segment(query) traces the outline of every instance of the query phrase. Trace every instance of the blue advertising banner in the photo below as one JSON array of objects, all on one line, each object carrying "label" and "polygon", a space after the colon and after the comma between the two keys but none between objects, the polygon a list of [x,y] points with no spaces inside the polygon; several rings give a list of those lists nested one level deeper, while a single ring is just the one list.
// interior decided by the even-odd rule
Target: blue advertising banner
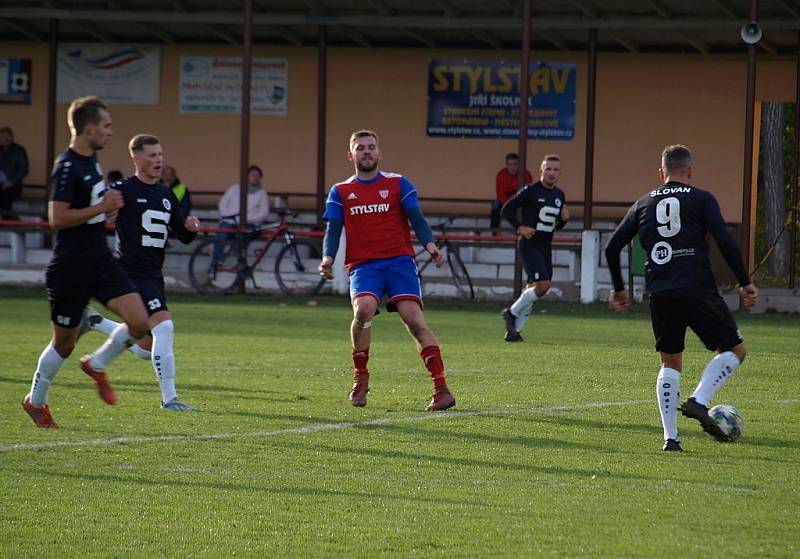
[{"label": "blue advertising banner", "polygon": [[[428,92],[427,131],[428,136],[502,138],[517,138],[519,134],[519,87],[520,63],[499,61],[451,60],[431,60],[429,67]],[[545,140],[571,140],[574,135],[576,87],[576,64],[544,62],[531,62],[529,83],[530,91],[528,107],[529,138]]]},{"label": "blue advertising banner", "polygon": [[26,59],[0,58],[0,103],[31,104],[31,59]]}]

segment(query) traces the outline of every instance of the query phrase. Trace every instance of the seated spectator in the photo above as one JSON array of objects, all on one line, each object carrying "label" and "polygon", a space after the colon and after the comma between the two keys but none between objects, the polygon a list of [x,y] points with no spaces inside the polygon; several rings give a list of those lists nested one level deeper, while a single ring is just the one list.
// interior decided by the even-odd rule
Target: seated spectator
[{"label": "seated spectator", "polygon": [[180,206],[184,216],[191,215],[192,204],[190,191],[185,183],[178,178],[175,168],[171,166],[167,166],[162,169],[161,182],[171,189],[180,203]]},{"label": "seated spectator", "polygon": [[[496,178],[496,199],[492,204],[491,219],[491,228],[496,229],[500,227],[500,211],[503,206],[518,191],[520,187],[518,179],[519,165],[519,156],[515,153],[508,153],[505,159],[506,166],[497,173]],[[532,174],[526,169],[525,174],[525,184],[533,183]]]},{"label": "seated spectator", "polygon": [[[263,176],[261,168],[252,164],[248,169],[247,217],[247,226],[250,230],[254,230],[268,219],[269,212],[269,203],[267,193],[261,183]],[[237,182],[229,187],[218,204],[221,220],[217,226],[221,227],[237,227],[239,223],[240,203],[240,186]],[[211,263],[213,267],[222,258],[223,242],[233,237],[232,233],[216,233],[215,238],[215,245]]]},{"label": "seated spectator", "polygon": [[12,210],[14,200],[20,196],[24,179],[28,173],[28,159],[25,149],[14,141],[13,129],[3,126],[0,130],[0,216],[4,219],[18,219],[18,217]]},{"label": "seated spectator", "polygon": [[120,171],[115,169],[108,172],[107,179],[107,183],[110,184],[124,179],[124,174]]}]

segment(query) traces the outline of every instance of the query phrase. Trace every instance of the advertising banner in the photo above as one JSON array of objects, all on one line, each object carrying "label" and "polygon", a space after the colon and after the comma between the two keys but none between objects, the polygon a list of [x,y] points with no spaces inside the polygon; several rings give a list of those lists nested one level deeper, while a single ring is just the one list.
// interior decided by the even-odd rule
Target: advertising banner
[{"label": "advertising banner", "polygon": [[[179,102],[179,112],[186,113],[240,114],[242,101],[242,59],[238,57],[218,57],[182,56],[180,63]],[[288,59],[268,59],[258,58],[253,60],[251,74],[251,113],[255,115],[287,116],[288,78]]]},{"label": "advertising banner", "polygon": [[[427,132],[428,136],[499,138],[517,138],[519,134],[520,99],[519,90],[520,63],[497,61],[455,60],[431,60],[429,67],[428,88]],[[576,64],[538,61],[530,64],[528,118],[530,139],[553,140],[571,140],[574,135],[576,87]]]},{"label": "advertising banner", "polygon": [[61,43],[58,52],[57,102],[67,103],[78,97],[94,95],[111,104],[154,105],[159,104],[160,78],[160,47],[155,45],[92,44]]},{"label": "advertising banner", "polygon": [[0,103],[31,104],[31,59],[0,58]]}]

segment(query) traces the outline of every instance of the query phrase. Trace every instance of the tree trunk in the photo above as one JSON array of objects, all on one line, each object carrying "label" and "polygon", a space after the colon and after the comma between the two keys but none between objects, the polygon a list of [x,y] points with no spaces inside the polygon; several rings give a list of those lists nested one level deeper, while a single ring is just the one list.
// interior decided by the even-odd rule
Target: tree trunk
[{"label": "tree trunk", "polygon": [[[764,193],[765,227],[768,244],[771,248],[775,243],[775,248],[768,260],[768,269],[771,276],[788,276],[788,237],[785,232],[781,235],[786,217],[785,180],[783,153],[783,104],[778,102],[763,102],[762,107],[762,129],[761,148],[763,156],[762,163],[762,176]],[[780,235],[780,240],[776,242]]]}]

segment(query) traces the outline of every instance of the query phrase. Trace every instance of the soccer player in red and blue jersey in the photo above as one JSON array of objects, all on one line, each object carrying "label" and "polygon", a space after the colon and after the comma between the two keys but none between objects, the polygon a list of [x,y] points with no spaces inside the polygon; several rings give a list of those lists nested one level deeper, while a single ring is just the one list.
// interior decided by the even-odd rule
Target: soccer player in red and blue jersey
[{"label": "soccer player in red and blue jersey", "polygon": [[350,136],[348,160],[353,162],[356,173],[348,179],[334,185],[329,193],[324,216],[327,226],[319,272],[324,277],[332,279],[332,267],[343,227],[346,235],[345,265],[350,275],[350,295],[355,317],[351,325],[352,355],[355,370],[353,386],[348,397],[354,407],[366,406],[369,378],[368,363],[372,321],[378,310],[378,305],[384,294],[388,297],[387,310],[398,314],[416,343],[423,362],[433,380],[434,392],[426,411],[444,410],[455,405],[455,400],[446,383],[443,360],[434,335],[424,320],[420,283],[417,275],[409,224],[413,227],[419,241],[432,256],[439,267],[444,263],[444,258],[436,246],[432,231],[421,211],[415,186],[402,175],[377,170],[381,155],[377,133],[361,129]]}]

